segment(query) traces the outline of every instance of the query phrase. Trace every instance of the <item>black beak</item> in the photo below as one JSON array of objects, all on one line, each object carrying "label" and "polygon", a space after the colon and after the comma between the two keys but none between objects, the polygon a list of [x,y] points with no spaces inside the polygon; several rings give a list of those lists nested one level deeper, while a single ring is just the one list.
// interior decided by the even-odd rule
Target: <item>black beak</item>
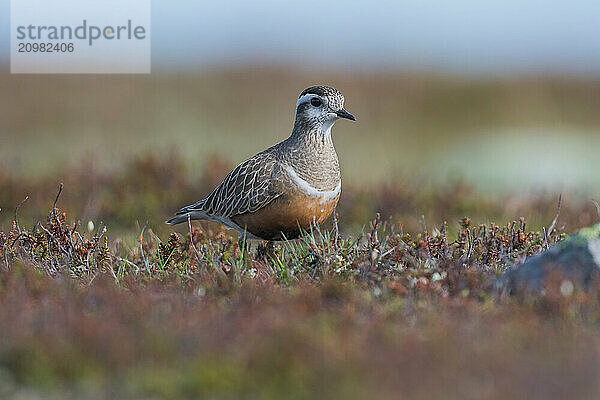
[{"label": "black beak", "polygon": [[356,119],[354,116],[344,109],[340,109],[342,110],[336,111],[336,113],[339,118],[343,118],[348,119],[354,121],[356,121]]}]

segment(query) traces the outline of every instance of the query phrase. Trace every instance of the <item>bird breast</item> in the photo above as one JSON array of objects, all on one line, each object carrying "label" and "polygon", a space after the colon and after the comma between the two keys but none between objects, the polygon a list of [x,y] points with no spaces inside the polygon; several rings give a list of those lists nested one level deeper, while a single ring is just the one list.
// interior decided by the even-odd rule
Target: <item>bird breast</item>
[{"label": "bird breast", "polygon": [[296,172],[291,166],[286,166],[285,170],[289,176],[292,183],[296,186],[298,191],[302,193],[309,198],[313,198],[323,204],[335,198],[339,197],[341,190],[341,179],[338,179],[336,187],[332,190],[321,190],[313,186],[308,182],[300,177]]}]

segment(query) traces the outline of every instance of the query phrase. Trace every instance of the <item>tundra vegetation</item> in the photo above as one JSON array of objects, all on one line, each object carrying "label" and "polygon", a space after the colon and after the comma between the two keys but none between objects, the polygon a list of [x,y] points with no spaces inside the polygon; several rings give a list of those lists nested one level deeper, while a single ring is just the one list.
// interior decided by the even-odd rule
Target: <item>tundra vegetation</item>
[{"label": "tundra vegetation", "polygon": [[[15,210],[3,208],[0,235],[0,314],[2,337],[0,344],[0,390],[5,398],[225,398],[390,398],[469,397],[502,398],[524,394],[532,398],[593,397],[597,392],[597,324],[600,319],[597,294],[574,287],[566,293],[562,279],[549,280],[544,295],[511,297],[494,290],[495,278],[512,266],[564,239],[567,233],[600,219],[594,202],[577,202],[578,195],[564,195],[559,211],[556,196],[522,197],[483,195],[461,183],[431,191],[395,185],[366,192],[350,185],[337,211],[337,222],[308,230],[300,239],[268,246],[260,242],[248,242],[216,224],[196,223],[172,231],[159,220],[192,197],[196,187],[206,188],[229,167],[216,159],[198,183],[190,181],[182,162],[175,158],[139,157],[119,174],[90,175],[76,169],[65,175],[61,186],[48,178],[31,183],[2,176],[3,204],[15,204]],[[531,226],[525,218],[511,216],[532,214],[539,222]],[[105,221],[70,215],[103,214]],[[421,209],[431,210],[432,218],[418,214]],[[128,223],[146,215],[149,219]]]},{"label": "tundra vegetation", "polygon": [[[246,240],[216,224],[199,222],[173,228],[162,223],[180,206],[191,203],[214,187],[253,141],[262,148],[290,124],[282,91],[296,92],[306,79],[271,70],[266,76],[232,71],[198,77],[166,77],[152,81],[142,78],[53,78],[0,76],[6,91],[0,91],[2,133],[0,180],[0,399],[366,399],[412,399],[599,398],[600,298],[593,285],[586,290],[560,276],[549,276],[541,293],[509,295],[497,289],[496,279],[504,272],[600,220],[600,207],[592,201],[594,188],[528,191],[507,186],[491,191],[439,172],[450,142],[468,147],[477,129],[501,126],[567,126],[587,129],[598,125],[598,85],[553,80],[467,83],[420,77],[341,77],[323,80],[345,88],[348,106],[375,134],[362,136],[355,126],[347,127],[348,137],[336,136],[343,168],[348,174],[334,220],[308,230],[300,239],[273,245]],[[233,131],[243,132],[229,155],[202,153],[193,161],[192,152],[224,148],[223,138]],[[507,168],[517,165],[526,176],[530,165],[505,153]],[[206,146],[179,146],[177,142],[190,143],[192,126]],[[276,118],[268,121],[265,100],[273,98]],[[385,160],[399,161],[391,175],[383,174]],[[224,96],[216,87],[231,91],[236,104],[224,104]],[[228,105],[241,112],[227,128]],[[439,153],[416,157],[439,140]],[[266,136],[250,136],[248,132],[267,126]],[[180,151],[164,151],[171,140]],[[94,151],[88,154],[84,144],[94,144]],[[226,132],[218,137],[209,136],[212,131]]]}]

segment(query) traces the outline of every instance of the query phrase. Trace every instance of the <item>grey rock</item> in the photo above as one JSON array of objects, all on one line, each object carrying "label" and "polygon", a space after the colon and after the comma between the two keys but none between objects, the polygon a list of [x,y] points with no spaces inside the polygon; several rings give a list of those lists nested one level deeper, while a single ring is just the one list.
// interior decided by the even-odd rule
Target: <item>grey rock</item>
[{"label": "grey rock", "polygon": [[502,291],[514,294],[522,290],[530,292],[541,292],[549,276],[570,280],[574,285],[578,285],[584,289],[589,289],[591,283],[600,277],[600,223],[591,227],[585,228],[556,245],[538,255],[531,257],[522,264],[514,267],[503,274],[496,283],[496,287]]}]

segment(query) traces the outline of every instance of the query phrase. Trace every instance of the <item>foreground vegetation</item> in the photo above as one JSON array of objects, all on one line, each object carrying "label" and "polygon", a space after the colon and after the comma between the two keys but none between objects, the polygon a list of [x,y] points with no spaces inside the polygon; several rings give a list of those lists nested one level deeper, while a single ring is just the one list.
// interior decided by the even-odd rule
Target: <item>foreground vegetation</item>
[{"label": "foreground vegetation", "polygon": [[139,158],[118,174],[99,173],[84,166],[64,174],[60,194],[56,180],[23,181],[0,175],[0,398],[111,399],[218,399],[409,398],[413,399],[598,398],[600,297],[593,293],[560,291],[560,285],[549,285],[543,296],[510,298],[494,289],[494,280],[501,272],[563,239],[567,233],[599,220],[599,212],[592,201],[577,202],[574,194],[565,194],[559,211],[556,195],[485,197],[462,183],[432,188],[395,185],[366,190],[347,186],[338,210],[338,223],[308,230],[299,240],[267,246],[263,243],[248,243],[217,225],[198,223],[172,231],[161,222],[178,206],[196,198],[226,172],[228,165],[216,159],[197,182],[191,179],[178,158]]},{"label": "foreground vegetation", "polygon": [[1,393],[3,398],[106,399],[110,398],[215,399],[409,398],[502,399],[508,397],[542,399],[571,397],[592,399],[598,396],[598,302],[579,294],[570,297],[548,296],[535,303],[518,304],[511,300],[494,301],[458,296],[401,295],[389,286],[372,286],[332,279],[316,284],[305,282],[288,288],[265,281],[244,279],[234,290],[230,283],[216,286],[206,283],[185,288],[171,279],[130,278],[123,286],[115,285],[112,275],[100,274],[85,287],[65,278],[52,279],[27,267],[15,267],[0,274],[0,315],[3,321],[0,348]]}]

